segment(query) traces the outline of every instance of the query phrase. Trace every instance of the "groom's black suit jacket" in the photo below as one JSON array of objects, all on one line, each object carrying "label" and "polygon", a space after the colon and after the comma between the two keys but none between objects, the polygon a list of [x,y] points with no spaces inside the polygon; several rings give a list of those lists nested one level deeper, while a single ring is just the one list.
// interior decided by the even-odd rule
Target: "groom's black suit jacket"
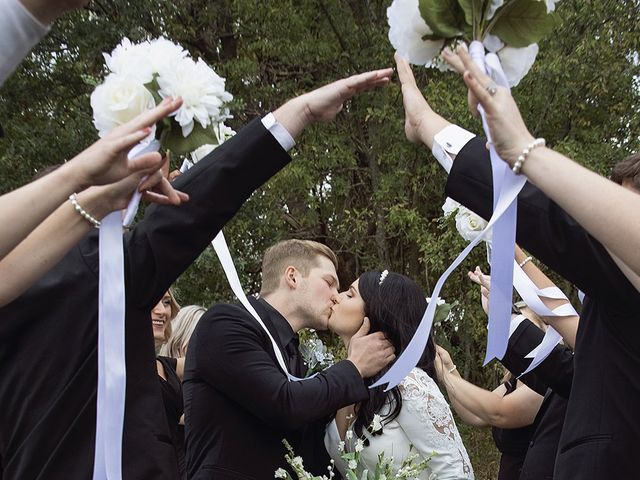
[{"label": "groom's black suit jacket", "polygon": [[[322,441],[326,422],[321,421],[340,408],[367,398],[369,393],[355,366],[349,361],[341,361],[313,378],[299,382],[290,382],[279,367],[268,336],[246,309],[240,305],[218,304],[203,315],[191,339],[187,354],[183,387],[185,409],[187,466],[189,479],[241,480],[273,478],[275,469],[286,466],[282,438],[287,438],[310,470],[326,474],[326,455]],[[288,363],[295,364],[289,343],[295,336],[287,321],[265,301],[251,299],[252,304],[269,330]]]},{"label": "groom's black suit jacket", "polygon": [[[559,480],[579,478],[602,479],[635,477],[638,446],[640,439],[640,329],[640,294],[626,278],[601,244],[587,233],[576,221],[537,188],[527,183],[518,197],[518,225],[516,235],[517,242],[547,265],[581,289],[586,295],[581,315],[575,347],[573,380],[553,478]],[[490,217],[493,203],[491,172],[488,152],[484,146],[484,139],[477,138],[470,141],[461,151],[453,163],[446,189],[447,195],[486,218]]]},{"label": "groom's black suit jacket", "polygon": [[[92,233],[69,252],[66,257],[20,298],[0,310],[0,476],[3,480],[56,479],[88,479],[92,476],[95,435],[97,370],[98,252],[97,233]],[[257,119],[176,180],[175,186],[190,195],[190,201],[182,206],[150,206],[144,218],[124,239],[126,290],[126,353],[127,375],[123,454],[124,479],[178,479],[176,460],[164,412],[156,367],[150,312],[171,284],[197,257],[255,189],[286,165],[291,158]]]}]

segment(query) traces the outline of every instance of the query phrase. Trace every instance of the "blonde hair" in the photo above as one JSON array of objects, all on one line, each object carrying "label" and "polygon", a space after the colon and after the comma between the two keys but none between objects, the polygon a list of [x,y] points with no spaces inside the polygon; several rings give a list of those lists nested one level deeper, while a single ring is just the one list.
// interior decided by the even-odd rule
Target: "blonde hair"
[{"label": "blonde hair", "polygon": [[337,271],[338,265],[338,261],[334,252],[327,246],[318,242],[307,240],[291,239],[279,242],[267,249],[263,257],[262,268],[262,284],[260,295],[264,296],[274,292],[279,287],[280,281],[285,269],[289,266],[293,266],[300,271],[302,275],[306,277],[312,268],[318,266],[318,257],[323,256],[329,259],[333,264]]},{"label": "blonde hair", "polygon": [[201,317],[206,311],[204,307],[197,305],[190,305],[182,308],[172,321],[173,325],[173,334],[161,348],[159,355],[177,358],[185,357],[190,339]]},{"label": "blonde hair", "polygon": [[165,322],[164,327],[164,337],[162,343],[163,345],[168,342],[172,335],[172,326],[173,320],[178,314],[181,308],[175,297],[175,296],[173,291],[171,287],[166,293],[170,296],[170,301],[171,315],[169,321]]}]

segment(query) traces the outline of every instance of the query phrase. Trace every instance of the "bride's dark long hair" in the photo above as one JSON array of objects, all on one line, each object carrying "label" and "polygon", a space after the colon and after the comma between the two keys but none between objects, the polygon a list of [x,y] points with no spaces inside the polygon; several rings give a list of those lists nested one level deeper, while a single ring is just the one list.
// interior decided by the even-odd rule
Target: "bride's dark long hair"
[{"label": "bride's dark long hair", "polygon": [[[365,315],[370,319],[370,332],[383,332],[395,349],[396,357],[405,350],[417,328],[428,305],[423,291],[411,278],[390,271],[380,284],[381,271],[369,271],[359,276],[358,289],[365,305]],[[358,437],[362,437],[363,431],[371,425],[375,414],[380,412],[388,403],[391,407],[389,413],[381,418],[383,425],[397,417],[402,407],[402,400],[399,388],[397,386],[387,392],[381,387],[369,390],[369,398],[359,404],[354,425],[354,432]],[[425,350],[417,365],[436,381],[436,376],[434,363],[436,352],[435,343],[430,333]],[[377,375],[364,381],[368,386],[376,382],[393,364],[389,364]]]}]

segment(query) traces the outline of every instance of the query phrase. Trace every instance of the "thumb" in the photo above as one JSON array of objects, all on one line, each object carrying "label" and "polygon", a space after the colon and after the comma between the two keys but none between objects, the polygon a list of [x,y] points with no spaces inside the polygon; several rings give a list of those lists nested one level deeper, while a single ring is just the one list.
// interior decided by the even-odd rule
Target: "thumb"
[{"label": "thumb", "polygon": [[156,152],[150,152],[128,160],[129,171],[133,173],[138,172],[144,171],[145,173],[149,173],[158,169],[162,164],[164,160],[160,154]]},{"label": "thumb", "polygon": [[370,329],[370,322],[368,318],[369,317],[364,317],[363,323],[362,324],[360,328],[353,337],[362,337],[367,335]]}]

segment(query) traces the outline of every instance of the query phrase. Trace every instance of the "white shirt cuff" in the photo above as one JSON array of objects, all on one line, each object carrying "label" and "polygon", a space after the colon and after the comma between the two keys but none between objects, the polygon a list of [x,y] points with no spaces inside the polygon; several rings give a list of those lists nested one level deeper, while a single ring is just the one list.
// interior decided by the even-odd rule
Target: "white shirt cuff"
[{"label": "white shirt cuff", "polygon": [[509,333],[509,337],[513,336],[512,335],[518,327],[526,318],[524,315],[520,314],[513,316],[512,320],[511,318]]},{"label": "white shirt cuff", "polygon": [[294,139],[282,124],[277,121],[272,112],[263,117],[262,122],[265,127],[274,137],[285,151],[289,151],[291,149],[295,146],[295,141]]},{"label": "white shirt cuff", "polygon": [[432,153],[448,174],[450,172],[453,162],[451,155],[457,155],[462,148],[476,135],[456,125],[452,124],[443,129],[434,136],[434,140],[432,148]]}]

